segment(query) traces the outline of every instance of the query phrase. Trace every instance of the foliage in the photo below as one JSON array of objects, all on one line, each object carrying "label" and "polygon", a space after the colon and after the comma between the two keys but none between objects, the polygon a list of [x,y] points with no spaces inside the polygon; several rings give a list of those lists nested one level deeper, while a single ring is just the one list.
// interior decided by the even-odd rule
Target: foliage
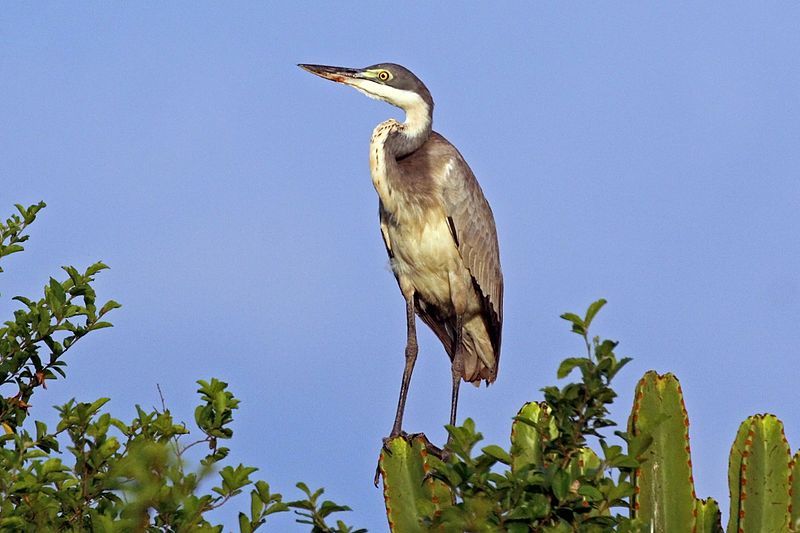
[{"label": "foliage", "polygon": [[[20,306],[0,328],[0,531],[118,531],[221,532],[224,526],[212,522],[213,512],[247,492],[250,506],[237,514],[239,531],[249,533],[262,526],[270,515],[293,510],[312,533],[363,533],[332,517],[349,508],[321,498],[325,491],[297,483],[302,498],[287,502],[264,481],[252,479],[256,467],[228,464],[229,448],[220,444],[233,439],[232,422],[240,403],[225,383],[215,378],[197,381],[199,401],[194,413],[194,430],[175,420],[162,399],[160,408],[147,410],[137,405],[134,419],[123,421],[104,410],[108,397],[89,402],[71,400],[56,408],[59,416],[54,430],[39,420],[30,421],[31,398],[46,388],[48,381],[66,377],[66,353],[85,335],[112,326],[105,316],[121,305],[110,299],[98,307],[93,281],[108,266],[98,261],[82,271],[67,265],[61,279],[50,278],[40,298],[14,297]],[[512,422],[510,448],[490,444],[475,451],[483,438],[470,418],[461,426],[447,426],[450,437],[443,453],[420,434],[388,440],[381,454],[380,465],[390,530],[402,533],[421,531],[525,533],[672,531],[722,532],[719,504],[712,498],[702,500],[695,497],[688,433],[689,421],[677,377],[648,372],[638,384],[627,432],[615,431],[628,447],[608,443],[604,430],[616,424],[607,417],[616,394],[610,383],[629,359],[615,356],[616,342],[589,336],[589,327],[606,301],[592,303],[583,317],[570,313],[562,315],[585,345],[586,356],[566,358],[558,367],[559,380],[579,371],[580,380],[543,389],[544,401],[525,404]],[[800,451],[792,456],[781,422],[773,415],[750,416],[739,429],[730,454],[731,515],[727,531],[797,531],[800,520]],[[0,223],[0,260],[24,250],[28,229],[45,203],[17,207],[17,213]],[[591,438],[600,455],[589,447]]]},{"label": "foliage", "polygon": [[[350,509],[321,499],[322,489],[313,492],[301,482],[297,485],[305,497],[288,503],[265,482],[250,479],[257,469],[249,466],[224,464],[230,449],[218,444],[233,437],[230,425],[239,402],[227,388],[227,384],[216,379],[198,381],[200,402],[194,413],[199,439],[185,443],[190,433],[186,425],[175,421],[168,408],[146,410],[136,405],[136,416],[127,423],[102,410],[109,398],[88,402],[71,400],[58,408],[59,420],[54,431],[41,421],[28,422],[31,397],[51,380],[66,376],[65,354],[85,335],[113,325],[103,317],[120,305],[111,299],[98,308],[93,284],[95,275],[108,267],[99,261],[82,271],[66,266],[64,280],[50,279],[40,300],[14,297],[22,306],[0,330],[0,531],[166,531],[219,532],[224,526],[210,523],[209,513],[227,504],[233,498],[249,489],[249,512],[238,513],[239,531],[248,533],[261,526],[269,515],[294,509],[300,521],[311,525],[313,533],[346,533],[354,530],[339,520],[333,527],[325,522],[332,514]],[[17,213],[0,225],[0,258],[23,250],[27,230],[45,203],[25,207],[17,205]],[[188,451],[198,445],[206,445],[196,468],[190,469]]]}]

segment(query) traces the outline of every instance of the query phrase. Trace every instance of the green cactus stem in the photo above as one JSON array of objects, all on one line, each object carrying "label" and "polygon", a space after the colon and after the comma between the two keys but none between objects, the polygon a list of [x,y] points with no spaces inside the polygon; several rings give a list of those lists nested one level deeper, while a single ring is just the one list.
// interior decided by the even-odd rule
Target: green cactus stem
[{"label": "green cactus stem", "polygon": [[731,495],[731,511],[727,531],[731,533],[781,533],[789,531],[790,515],[791,454],[781,421],[771,414],[751,416],[742,423],[731,451],[729,465],[729,484]]},{"label": "green cactus stem", "polygon": [[791,507],[790,511],[791,519],[791,526],[790,531],[796,532],[800,532],[800,450],[798,450],[793,457],[792,461],[791,478]]},{"label": "green cactus stem", "polygon": [[581,449],[578,455],[572,458],[569,467],[571,477],[575,478],[588,475],[591,471],[596,470],[601,467],[601,461],[599,457],[591,448],[586,447]]},{"label": "green cactus stem", "polygon": [[628,430],[633,435],[649,434],[654,440],[641,458],[644,462],[634,475],[635,491],[632,514],[650,525],[650,531],[657,533],[691,532],[694,526],[695,496],[688,433],[688,419],[679,382],[673,374],[662,375],[651,371],[646,373],[637,385],[632,413],[630,417]]},{"label": "green cactus stem", "polygon": [[524,467],[534,465],[543,466],[543,442],[556,436],[555,422],[549,418],[549,408],[545,403],[529,402],[522,407],[516,416],[511,428],[511,441],[512,471],[517,471]]},{"label": "green cactus stem", "polygon": [[730,500],[730,515],[727,530],[728,533],[738,533],[739,529],[739,519],[740,497],[742,492],[740,470],[741,472],[742,458],[745,453],[745,442],[747,439],[750,426],[748,419],[739,426],[730,452],[728,473]]},{"label": "green cactus stem", "polygon": [[714,498],[709,497],[708,499],[697,499],[695,503],[695,522],[694,533],[723,533],[723,529],[721,523],[721,514],[719,506]]},{"label": "green cactus stem", "polygon": [[433,516],[446,507],[452,505],[452,493],[445,484],[428,476],[430,469],[429,463],[430,459],[428,450],[434,448],[422,433],[413,435],[396,437],[388,441],[380,454],[379,469],[383,482],[383,490],[390,531],[397,533],[406,533],[427,532],[428,528],[423,523],[424,518]]}]

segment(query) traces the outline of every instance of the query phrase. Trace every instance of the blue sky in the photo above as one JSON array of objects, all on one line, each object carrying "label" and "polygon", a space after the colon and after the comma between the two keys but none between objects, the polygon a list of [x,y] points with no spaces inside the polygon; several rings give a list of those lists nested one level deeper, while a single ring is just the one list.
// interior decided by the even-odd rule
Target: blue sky
[{"label": "blue sky", "polygon": [[[510,419],[525,401],[541,399],[540,387],[554,383],[556,364],[582,347],[558,314],[582,310],[601,296],[610,301],[596,323],[595,333],[622,341],[618,352],[635,358],[618,379],[620,397],[612,415],[624,425],[637,379],[649,368],[678,375],[686,395],[697,493],[727,502],[726,460],[738,425],[749,414],[772,411],[784,421],[792,449],[800,447],[798,364],[800,297],[800,31],[800,6],[794,2],[534,4],[363,3],[168,3],[7,4],[0,14],[0,207],[10,215],[12,203],[49,203],[33,230],[28,251],[3,263],[0,311],[10,314],[12,294],[35,294],[60,265],[104,261],[113,268],[98,278],[100,295],[125,305],[112,316],[116,326],[83,341],[70,356],[70,375],[37,397],[35,417],[50,417],[48,404],[111,395],[114,415],[130,419],[133,404],[158,405],[158,382],[173,413],[191,422],[197,378],[221,377],[243,401],[235,421],[234,460],[257,466],[273,488],[293,498],[295,480],[326,487],[329,496],[354,508],[347,520],[375,531],[386,530],[382,498],[371,482],[381,438],[390,431],[403,363],[404,307],[386,260],[377,225],[377,200],[369,178],[367,147],[373,126],[399,111],[297,69],[296,62],[359,66],[392,60],[418,73],[436,99],[434,127],[460,149],[480,180],[497,219],[506,289],[503,355],[498,381],[490,388],[463,387],[459,417],[472,416],[488,442],[506,444]],[[421,350],[409,397],[404,427],[442,442],[449,409],[449,365],[439,342],[420,325]],[[273,519],[271,531],[304,531],[287,516]]]}]

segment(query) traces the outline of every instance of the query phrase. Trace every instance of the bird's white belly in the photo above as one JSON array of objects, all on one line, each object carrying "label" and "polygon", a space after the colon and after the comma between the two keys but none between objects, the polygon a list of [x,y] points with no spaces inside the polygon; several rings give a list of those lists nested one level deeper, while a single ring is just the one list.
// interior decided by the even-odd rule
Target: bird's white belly
[{"label": "bird's white belly", "polygon": [[411,224],[403,225],[389,224],[388,231],[393,255],[392,268],[402,283],[410,284],[422,299],[443,309],[451,309],[453,305],[452,292],[454,278],[463,284],[469,279],[469,272],[463,267],[458,250],[444,216],[437,213]]}]

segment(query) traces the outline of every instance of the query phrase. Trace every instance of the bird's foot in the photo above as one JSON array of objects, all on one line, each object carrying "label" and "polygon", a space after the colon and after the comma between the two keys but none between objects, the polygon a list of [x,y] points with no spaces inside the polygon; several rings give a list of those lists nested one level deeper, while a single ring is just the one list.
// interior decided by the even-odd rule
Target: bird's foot
[{"label": "bird's foot", "polygon": [[382,449],[389,455],[393,454],[389,446],[390,442],[396,438],[400,437],[409,442],[416,434],[409,434],[402,430],[394,433],[394,431],[388,436],[382,439]]},{"label": "bird's foot", "polygon": [[410,442],[414,435],[410,435],[402,430],[396,432],[394,431],[388,436],[382,439],[382,447],[377,466],[373,482],[376,488],[378,486],[381,474],[380,463],[385,454],[391,457],[392,452],[389,446],[390,442],[398,437]]},{"label": "bird's foot", "polygon": [[440,448],[428,441],[426,437],[425,441],[426,451],[431,455],[444,462],[448,461],[450,454],[446,447],[444,448]]},{"label": "bird's foot", "polygon": [[391,456],[392,452],[390,445],[393,440],[397,438],[401,438],[405,440],[410,444],[415,438],[422,438],[425,446],[425,451],[430,455],[444,462],[448,461],[451,453],[445,448],[441,448],[431,443],[427,438],[424,433],[417,433],[411,434],[401,431],[395,435],[391,435],[381,440],[383,443],[373,483],[377,487],[382,473],[381,468],[381,461],[385,456]]}]

